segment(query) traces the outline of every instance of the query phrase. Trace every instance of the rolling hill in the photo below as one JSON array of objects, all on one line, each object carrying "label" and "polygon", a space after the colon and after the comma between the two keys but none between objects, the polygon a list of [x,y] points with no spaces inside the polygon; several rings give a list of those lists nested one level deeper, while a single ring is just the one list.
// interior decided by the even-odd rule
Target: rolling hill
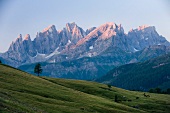
[{"label": "rolling hill", "polygon": [[96,81],[108,84],[118,87],[131,90],[141,90],[146,91],[150,89],[150,88],[154,88],[158,87],[162,89],[165,89],[170,88],[170,54],[165,54],[167,55],[160,56],[156,58],[145,61],[146,62],[128,64],[118,67],[115,68],[110,71],[105,75],[98,79]]},{"label": "rolling hill", "polygon": [[[151,97],[144,97],[142,92],[129,91],[114,87],[108,88],[108,86],[106,85],[93,82],[74,80],[58,79],[43,77],[38,77],[5,65],[0,64],[0,113],[10,113],[8,112],[16,113],[27,112],[34,113],[32,112],[51,113],[72,113],[70,112],[78,113],[82,113],[80,112],[86,113],[93,112],[108,113],[112,112],[117,113],[129,113],[133,112],[140,113],[150,112],[159,113],[166,113],[170,111],[170,95],[158,94],[153,94],[147,93]],[[115,98],[115,94],[120,102],[114,102]]]}]

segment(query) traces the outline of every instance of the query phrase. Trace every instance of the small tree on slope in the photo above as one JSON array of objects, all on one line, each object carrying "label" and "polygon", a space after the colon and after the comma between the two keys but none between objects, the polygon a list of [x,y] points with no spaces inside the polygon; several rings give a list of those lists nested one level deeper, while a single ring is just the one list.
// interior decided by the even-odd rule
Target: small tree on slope
[{"label": "small tree on slope", "polygon": [[35,73],[39,76],[42,72],[41,64],[39,63],[35,65],[34,72]]}]

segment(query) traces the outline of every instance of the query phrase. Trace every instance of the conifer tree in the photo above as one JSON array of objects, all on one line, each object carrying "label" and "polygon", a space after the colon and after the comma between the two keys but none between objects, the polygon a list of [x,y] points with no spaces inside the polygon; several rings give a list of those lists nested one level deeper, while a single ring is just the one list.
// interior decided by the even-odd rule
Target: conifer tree
[{"label": "conifer tree", "polygon": [[35,73],[39,76],[42,72],[41,64],[39,63],[35,65],[34,72]]}]

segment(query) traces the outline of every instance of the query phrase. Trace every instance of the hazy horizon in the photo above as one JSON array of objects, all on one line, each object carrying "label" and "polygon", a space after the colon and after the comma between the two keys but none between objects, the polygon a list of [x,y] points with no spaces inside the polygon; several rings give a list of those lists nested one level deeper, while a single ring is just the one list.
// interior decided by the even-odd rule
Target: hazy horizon
[{"label": "hazy horizon", "polygon": [[76,1],[62,0],[63,1],[55,0],[51,0],[47,1],[43,0],[35,0],[37,1],[30,0],[26,0],[22,1],[18,0],[13,1],[11,0],[1,0],[0,3],[0,35],[1,39],[0,46],[0,52],[4,52],[8,49],[11,42],[15,40],[21,33],[23,37],[27,34],[30,34],[32,41],[35,37],[37,32],[39,32],[50,25],[55,25],[57,30],[60,30],[66,26],[64,24],[74,22],[85,30],[91,27],[97,27],[107,22],[113,22],[117,24],[122,24],[123,27],[126,33],[132,28],[134,29],[142,25],[146,25],[155,26],[158,33],[163,36],[170,41],[170,31],[169,33],[170,25],[170,9],[168,6],[170,5],[170,1],[166,0],[151,0],[149,1],[145,0],[141,1],[137,1],[133,0],[129,1],[119,0],[121,1],[111,0],[104,1],[96,0],[90,0],[82,1],[74,0]]}]

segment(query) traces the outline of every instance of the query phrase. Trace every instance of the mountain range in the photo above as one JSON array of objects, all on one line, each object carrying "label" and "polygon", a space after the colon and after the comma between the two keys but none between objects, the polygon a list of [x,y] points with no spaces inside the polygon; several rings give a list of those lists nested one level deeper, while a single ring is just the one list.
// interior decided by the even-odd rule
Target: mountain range
[{"label": "mountain range", "polygon": [[132,29],[126,34],[121,24],[119,25],[112,22],[108,22],[98,27],[94,27],[84,30],[75,23],[67,23],[65,28],[61,30],[56,30],[54,25],[49,26],[42,31],[37,33],[36,37],[32,41],[28,33],[23,39],[21,33],[16,40],[12,42],[8,50],[4,53],[0,54],[0,56],[5,63],[31,73],[33,73],[33,69],[36,62],[42,62],[43,71],[43,75],[47,75],[53,77],[69,78],[78,79],[92,80],[102,76],[103,75],[113,68],[120,65],[142,61],[144,61],[170,52],[170,43],[162,36],[158,34],[154,26],[148,26],[144,25],[139,27],[135,29]]}]

